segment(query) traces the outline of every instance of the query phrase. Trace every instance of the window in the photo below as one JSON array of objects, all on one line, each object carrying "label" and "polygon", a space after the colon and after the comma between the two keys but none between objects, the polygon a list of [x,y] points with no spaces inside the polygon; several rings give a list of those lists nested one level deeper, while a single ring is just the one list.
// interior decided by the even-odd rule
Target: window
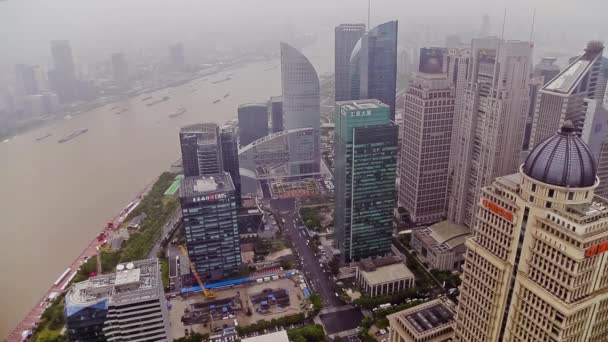
[{"label": "window", "polygon": [[553,189],[549,189],[548,193],[548,197],[553,198],[554,194],[554,190]]}]

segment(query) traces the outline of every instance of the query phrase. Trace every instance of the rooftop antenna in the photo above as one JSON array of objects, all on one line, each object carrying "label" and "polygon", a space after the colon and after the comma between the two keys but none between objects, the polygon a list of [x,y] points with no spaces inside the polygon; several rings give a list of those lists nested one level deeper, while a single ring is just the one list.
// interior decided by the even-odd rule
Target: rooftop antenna
[{"label": "rooftop antenna", "polygon": [[371,26],[370,25],[370,20],[371,4],[371,0],[368,0],[368,8],[367,25],[367,30],[370,30]]},{"label": "rooftop antenna", "polygon": [[506,7],[504,11],[504,12],[502,28],[501,36],[501,40],[504,40],[504,36],[506,20],[507,12]]},{"label": "rooftop antenna", "polygon": [[532,44],[534,29],[535,23],[536,9],[535,7],[533,11],[533,16],[531,25],[530,38],[529,40]]}]

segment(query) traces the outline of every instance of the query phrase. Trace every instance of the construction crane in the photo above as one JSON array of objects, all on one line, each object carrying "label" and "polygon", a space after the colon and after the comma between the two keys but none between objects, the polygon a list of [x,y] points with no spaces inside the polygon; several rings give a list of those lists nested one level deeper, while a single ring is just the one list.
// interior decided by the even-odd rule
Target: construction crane
[{"label": "construction crane", "polygon": [[188,252],[185,246],[181,245],[180,244],[180,248],[183,254],[188,258],[188,263],[189,261],[191,271],[200,287],[202,292],[206,298],[213,298],[215,297],[215,293],[211,290],[206,289],[204,284],[195,267],[191,260],[190,260]]}]

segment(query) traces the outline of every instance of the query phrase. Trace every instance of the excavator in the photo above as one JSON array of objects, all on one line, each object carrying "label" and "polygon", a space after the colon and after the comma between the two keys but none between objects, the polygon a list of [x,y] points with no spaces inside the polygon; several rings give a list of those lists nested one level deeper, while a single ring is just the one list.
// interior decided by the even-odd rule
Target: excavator
[{"label": "excavator", "polygon": [[215,297],[215,293],[211,290],[206,289],[204,284],[195,267],[191,260],[190,260],[188,252],[185,246],[181,245],[180,244],[180,248],[181,250],[183,255],[185,255],[188,259],[190,266],[191,271],[195,278],[198,284],[201,288],[202,293],[204,294],[205,298],[213,298]]}]

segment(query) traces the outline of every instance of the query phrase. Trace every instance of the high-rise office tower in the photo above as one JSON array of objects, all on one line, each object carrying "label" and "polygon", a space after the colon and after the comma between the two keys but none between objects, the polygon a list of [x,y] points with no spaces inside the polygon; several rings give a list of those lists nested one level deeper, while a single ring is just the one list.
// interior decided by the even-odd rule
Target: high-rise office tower
[{"label": "high-rise office tower", "polygon": [[238,117],[239,135],[240,145],[244,147],[256,140],[268,135],[269,130],[268,127],[268,106],[264,103],[253,103],[251,104],[241,104],[238,108]]},{"label": "high-rise office tower", "polygon": [[123,53],[116,53],[111,55],[112,72],[113,80],[115,85],[121,88],[127,87],[129,78],[128,72],[128,68],[125,56]]},{"label": "high-rise office tower", "polygon": [[485,38],[491,35],[490,30],[491,32],[490,18],[488,14],[484,14],[482,18],[482,22],[480,28],[479,34],[479,38]]},{"label": "high-rise office tower", "polygon": [[275,133],[283,131],[284,127],[283,122],[283,102],[281,96],[274,96],[270,98],[269,104],[269,108],[271,120],[271,133]]},{"label": "high-rise office tower", "polygon": [[560,67],[554,63],[558,60],[553,57],[543,57],[539,63],[535,65],[534,70],[534,76],[542,76],[542,84],[545,85],[560,73]]},{"label": "high-rise office tower", "polygon": [[540,89],[533,124],[530,145],[534,146],[550,136],[567,120],[572,121],[578,134],[582,133],[586,111],[585,98],[602,101],[604,93],[600,90],[603,76],[602,69],[602,63],[603,43],[595,41],[590,41],[583,55],[575,58],[571,64]]},{"label": "high-rise office tower", "polygon": [[52,90],[56,92],[62,102],[67,102],[76,100],[78,98],[77,87],[77,82],[75,66],[73,58],[72,51],[69,41],[63,40],[51,41],[51,49],[54,69],[49,72],[49,81]]},{"label": "high-rise office tower", "polygon": [[195,177],[186,177],[182,182],[180,189],[180,198],[188,255],[198,274],[205,281],[214,281],[233,275],[238,272],[241,264],[239,236],[237,218],[237,207],[235,192],[235,188],[229,173],[223,172],[218,174]]},{"label": "high-rise office tower", "polygon": [[401,149],[400,170],[399,204],[408,211],[411,221],[418,223],[429,223],[439,221],[445,218],[447,206],[448,170],[451,146],[452,129],[455,101],[455,92],[454,87],[446,72],[446,67],[447,50],[443,48],[423,48],[421,51],[419,71],[415,76],[406,90],[403,123],[403,132]]},{"label": "high-rise office tower", "polygon": [[217,174],[224,170],[222,162],[223,162],[222,152],[218,125],[214,123],[205,123],[201,124],[194,124],[180,128],[180,143],[183,168],[185,177],[198,176],[206,174]]},{"label": "high-rise office tower", "polygon": [[390,107],[376,99],[336,102],[335,135],[335,185],[336,203],[335,218],[337,248],[340,249],[342,258],[346,261],[358,260],[364,258],[384,255],[390,252],[392,229],[392,214],[396,199],[395,185],[398,148],[398,126],[391,121]]},{"label": "high-rise office tower", "polygon": [[397,47],[398,25],[397,21],[389,21],[374,28],[363,35],[353,50],[351,55],[349,76],[350,80],[350,99],[354,100],[359,99],[377,99],[390,106],[391,112],[391,120],[394,120],[394,115],[396,95],[397,60]]},{"label": "high-rise office tower", "polygon": [[454,127],[452,176],[448,209],[448,218],[454,222],[472,226],[481,187],[488,185],[495,177],[511,173],[517,169],[523,140],[529,101],[529,81],[532,45],[528,42],[514,41],[506,41],[496,38],[473,39],[466,79],[466,86],[464,90],[462,112],[457,114],[458,121]]},{"label": "high-rise office tower", "polygon": [[538,94],[544,83],[545,78],[541,75],[537,75],[530,78],[529,88],[529,92],[530,98],[528,109],[528,115],[526,121],[524,136],[524,140],[522,146],[522,157],[526,158],[527,152],[531,147],[530,143],[531,137],[532,125],[534,120],[534,116],[536,112],[536,104],[538,100]]},{"label": "high-rise office tower", "polygon": [[301,128],[313,128],[316,132],[316,140],[313,148],[314,158],[315,162],[310,166],[314,172],[319,172],[320,168],[320,137],[318,132],[320,129],[320,85],[316,70],[307,58],[299,51],[293,47],[285,43],[281,43],[281,79],[283,106],[283,125],[285,130],[289,130]]},{"label": "high-rise office tower", "polygon": [[479,203],[478,219],[473,236],[467,240],[465,261],[455,327],[455,342],[514,341],[582,341],[595,342],[606,341],[608,336],[608,254],[608,201],[604,198],[595,196],[594,191],[598,185],[595,161],[587,146],[577,135],[571,122],[567,121],[558,133],[534,147],[517,173],[498,177],[491,185],[484,188]]},{"label": "high-rise office tower", "polygon": [[66,335],[70,341],[96,342],[101,341],[153,341],[166,342],[173,341],[171,333],[169,316],[162,283],[160,265],[157,259],[149,259],[118,265],[115,273],[95,276],[87,280],[73,285],[65,295],[65,307]]},{"label": "high-rise office tower", "polygon": [[186,65],[186,61],[184,47],[183,43],[178,43],[171,45],[169,48],[169,54],[170,62],[173,68],[179,70],[183,69]]},{"label": "high-rise office tower", "polygon": [[238,145],[238,137],[233,127],[223,127],[221,130],[221,147],[223,163],[223,170],[231,175],[235,189],[235,195],[237,206],[240,206],[241,202],[241,183],[239,166]]},{"label": "high-rise office tower", "polygon": [[36,72],[36,67],[31,65],[17,64],[15,67],[15,74],[17,85],[17,89],[25,95],[32,95],[39,94],[39,87]]},{"label": "high-rise office tower", "polygon": [[354,47],[365,32],[366,24],[341,24],[335,28],[335,101],[342,101],[350,99],[350,84],[349,80],[350,58]]}]

